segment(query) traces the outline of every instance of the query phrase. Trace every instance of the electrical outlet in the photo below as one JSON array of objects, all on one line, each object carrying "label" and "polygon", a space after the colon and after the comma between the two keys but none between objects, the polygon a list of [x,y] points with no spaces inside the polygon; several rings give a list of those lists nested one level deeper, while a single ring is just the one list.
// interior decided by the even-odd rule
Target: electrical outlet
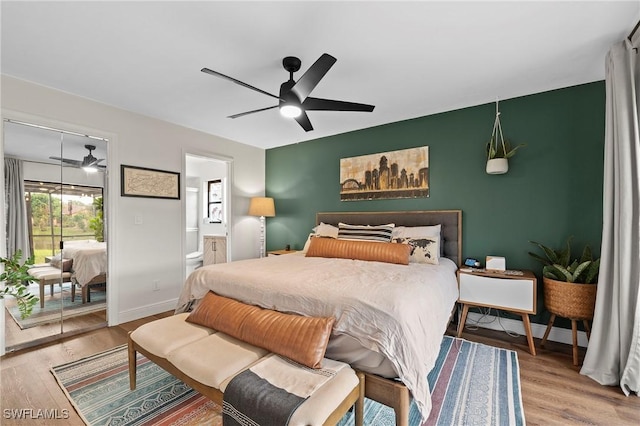
[{"label": "electrical outlet", "polygon": [[154,291],[158,291],[159,289],[159,280],[154,280],[152,283],[152,290]]}]

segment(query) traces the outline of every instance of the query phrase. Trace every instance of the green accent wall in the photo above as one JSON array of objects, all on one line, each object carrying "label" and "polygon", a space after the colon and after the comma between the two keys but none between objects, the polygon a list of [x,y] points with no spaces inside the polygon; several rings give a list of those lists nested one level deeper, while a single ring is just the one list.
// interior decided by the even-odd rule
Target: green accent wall
[{"label": "green accent wall", "polygon": [[[276,217],[267,219],[267,246],[269,250],[284,248],[289,243],[293,249],[301,249],[314,223],[317,211],[380,211],[462,209],[463,215],[463,257],[474,257],[483,261],[486,255],[505,256],[508,269],[531,269],[540,277],[541,266],[528,256],[527,252],[535,249],[530,240],[560,248],[568,236],[572,235],[575,254],[587,243],[598,256],[601,242],[604,143],[605,91],[603,81],[500,101],[501,121],[504,135],[513,145],[526,143],[509,162],[509,173],[502,175],[489,175],[485,173],[486,156],[485,145],[491,134],[495,117],[495,102],[266,150],[266,195],[275,198]],[[429,198],[353,201],[340,201],[339,162],[341,158],[391,151],[421,146],[429,146],[429,168],[430,194]]]}]

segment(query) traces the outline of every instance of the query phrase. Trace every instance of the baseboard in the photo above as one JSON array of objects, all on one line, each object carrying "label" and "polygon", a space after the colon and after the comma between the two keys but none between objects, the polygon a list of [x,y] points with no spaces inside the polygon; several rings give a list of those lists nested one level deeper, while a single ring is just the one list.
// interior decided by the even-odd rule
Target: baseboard
[{"label": "baseboard", "polygon": [[[469,312],[467,318],[466,325],[489,329],[502,331],[507,330],[517,333],[521,335],[525,335],[523,321],[501,317],[493,315]],[[572,331],[569,329],[554,327],[553,326],[547,339],[548,340],[572,345]],[[534,323],[530,323],[533,337],[542,339],[546,329],[546,325]],[[578,346],[587,347],[588,340],[584,331],[578,331],[577,335],[578,339]]]},{"label": "baseboard", "polygon": [[117,324],[119,324],[131,321],[168,311],[171,311],[175,309],[177,305],[178,299],[174,298],[166,301],[147,305],[133,309],[118,312]]}]

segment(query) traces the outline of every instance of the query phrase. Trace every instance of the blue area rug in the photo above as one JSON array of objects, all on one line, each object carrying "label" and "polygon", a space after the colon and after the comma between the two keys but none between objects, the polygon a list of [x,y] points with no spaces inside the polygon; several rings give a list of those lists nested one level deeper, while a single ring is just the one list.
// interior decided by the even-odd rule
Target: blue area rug
[{"label": "blue area rug", "polygon": [[[129,391],[127,351],[126,346],[120,346],[109,351],[53,368],[52,372],[79,415],[88,425],[166,425],[170,424],[187,425],[205,424],[210,425],[221,425],[220,407],[196,392],[138,353],[138,385],[135,391]],[[518,360],[516,352],[444,336],[436,365],[428,376],[433,404],[432,411],[425,425],[525,425],[521,394]],[[395,426],[395,415],[392,409],[365,398],[365,426]],[[421,426],[421,419],[416,406],[412,403],[409,422],[411,426]],[[349,413],[340,421],[339,426],[354,425],[353,414]]]},{"label": "blue area rug", "polygon": [[[54,285],[54,293],[51,297],[49,286],[45,288],[44,308],[41,308],[39,301],[33,308],[32,314],[29,317],[22,319],[15,299],[11,298],[7,298],[5,305],[12,317],[21,329],[26,329],[46,324],[60,322],[61,318],[66,319],[99,311],[106,309],[106,291],[102,290],[91,290],[91,302],[82,304],[82,292],[80,288],[76,288],[76,293],[73,303],[71,300],[71,283],[66,283],[62,289],[62,293],[59,285]],[[31,294],[39,295],[39,285],[34,285],[30,287]]]},{"label": "blue area rug", "polygon": [[[494,347],[445,336],[441,344],[440,352],[435,366],[428,376],[432,401],[432,408],[428,420],[422,424],[420,414],[415,403],[411,402],[409,422],[410,426],[451,425],[525,425],[525,419],[521,396],[519,366],[516,351]],[[391,426],[395,425],[395,412],[388,407],[371,400],[365,399],[364,425]],[[353,413],[349,413],[339,424],[339,426],[353,425]]]}]

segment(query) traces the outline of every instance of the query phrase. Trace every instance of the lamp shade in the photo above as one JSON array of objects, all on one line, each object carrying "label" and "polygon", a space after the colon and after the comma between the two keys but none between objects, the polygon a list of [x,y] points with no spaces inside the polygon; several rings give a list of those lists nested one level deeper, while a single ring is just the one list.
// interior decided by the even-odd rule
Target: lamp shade
[{"label": "lamp shade", "polygon": [[273,198],[269,197],[252,197],[250,203],[248,215],[254,216],[275,217],[275,209],[274,202]]}]

